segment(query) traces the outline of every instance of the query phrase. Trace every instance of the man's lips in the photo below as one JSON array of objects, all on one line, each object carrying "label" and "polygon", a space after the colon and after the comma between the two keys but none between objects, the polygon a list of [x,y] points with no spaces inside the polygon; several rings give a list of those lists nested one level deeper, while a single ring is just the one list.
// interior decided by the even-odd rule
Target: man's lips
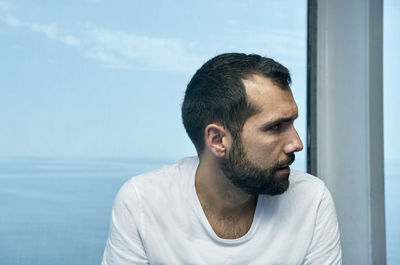
[{"label": "man's lips", "polygon": [[289,166],[294,162],[289,162],[291,163],[285,164],[282,166],[277,169],[282,169],[291,168]]},{"label": "man's lips", "polygon": [[290,167],[289,166],[285,166],[280,168],[276,169],[279,171],[290,171]]},{"label": "man's lips", "polygon": [[290,172],[290,166],[292,163],[293,162],[290,163],[285,165],[281,167],[277,168],[277,171],[285,171]]},{"label": "man's lips", "polygon": [[277,168],[276,171],[288,173],[290,173],[290,166],[294,161],[294,155],[293,157],[289,157],[286,161],[279,165],[280,167]]}]

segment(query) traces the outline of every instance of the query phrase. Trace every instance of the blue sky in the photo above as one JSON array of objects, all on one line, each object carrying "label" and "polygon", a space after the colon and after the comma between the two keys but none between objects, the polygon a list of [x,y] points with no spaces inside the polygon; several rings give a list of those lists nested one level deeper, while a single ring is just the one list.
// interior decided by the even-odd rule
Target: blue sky
[{"label": "blue sky", "polygon": [[[291,70],[293,82],[292,88],[299,107],[300,115],[296,125],[305,143],[306,29],[306,1],[167,1],[106,1],[98,0],[64,1],[42,1],[0,0],[0,73],[1,77],[0,98],[0,156],[101,157],[139,157],[174,161],[183,156],[196,154],[181,125],[180,106],[186,85],[196,69],[209,58],[223,52],[236,52],[257,53],[277,59]],[[396,112],[395,82],[394,65],[398,65],[399,52],[385,57],[385,113]],[[394,113],[385,119],[386,152],[392,157],[398,157],[399,141],[393,141],[400,128],[398,124],[390,121],[396,118]],[[385,28],[385,50],[394,49],[399,41],[398,22],[396,27],[392,25]],[[399,5],[394,1],[384,1],[389,8],[384,9],[387,16],[399,18]],[[304,150],[299,156],[298,168],[304,168]]]},{"label": "blue sky", "polygon": [[399,99],[400,101],[400,94],[398,76],[398,71],[400,64],[400,53],[399,49],[400,45],[400,36],[399,32],[400,24],[400,1],[394,0],[384,0],[384,69],[383,73],[384,79],[384,122],[385,158],[387,163],[390,163],[391,167],[397,164],[397,169],[400,159],[400,143],[399,139],[400,125],[400,119],[398,114],[400,111]]},{"label": "blue sky", "polygon": [[[215,3],[211,1],[121,1],[117,3],[109,1],[44,1],[10,1],[0,0],[0,32],[2,39],[0,46],[0,69],[2,83],[0,93],[0,119],[2,126],[0,142],[0,156],[82,156],[137,157],[176,160],[183,156],[196,154],[181,125],[180,106],[186,85],[196,69],[209,58],[223,52],[235,52],[257,53],[277,59],[291,70],[293,77],[293,90],[298,101],[305,101],[306,10],[304,1],[293,1],[290,9],[276,1],[219,1]],[[305,117],[305,104],[302,103],[298,125],[304,137]]]}]

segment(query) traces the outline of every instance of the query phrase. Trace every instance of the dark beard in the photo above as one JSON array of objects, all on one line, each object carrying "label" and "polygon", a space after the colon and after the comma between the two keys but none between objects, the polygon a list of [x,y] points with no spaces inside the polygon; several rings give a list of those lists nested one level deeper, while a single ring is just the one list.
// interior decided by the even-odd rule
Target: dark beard
[{"label": "dark beard", "polygon": [[284,161],[280,161],[268,168],[264,169],[254,165],[251,161],[248,160],[241,142],[241,140],[234,140],[230,151],[227,158],[224,158],[221,163],[221,169],[229,180],[238,188],[251,195],[256,196],[260,194],[275,195],[281,194],[287,190],[289,186],[289,173],[277,175],[276,173],[277,169],[290,165],[295,159],[295,154],[291,153]]}]

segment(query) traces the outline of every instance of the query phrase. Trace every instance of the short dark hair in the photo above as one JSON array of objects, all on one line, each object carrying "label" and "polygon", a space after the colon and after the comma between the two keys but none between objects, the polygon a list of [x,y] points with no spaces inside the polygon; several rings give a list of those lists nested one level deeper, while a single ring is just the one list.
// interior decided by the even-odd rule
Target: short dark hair
[{"label": "short dark hair", "polygon": [[205,147],[204,136],[204,130],[207,125],[213,123],[218,123],[228,129],[233,137],[239,137],[244,124],[247,119],[259,111],[258,107],[248,101],[244,85],[243,80],[254,74],[258,74],[268,78],[278,85],[283,88],[289,87],[291,83],[291,78],[288,69],[279,63],[270,58],[263,57],[255,54],[231,53],[227,53],[216,56],[205,63],[194,75],[188,85],[186,90],[182,107],[182,118],[185,129],[196,149],[199,156],[201,155]]}]

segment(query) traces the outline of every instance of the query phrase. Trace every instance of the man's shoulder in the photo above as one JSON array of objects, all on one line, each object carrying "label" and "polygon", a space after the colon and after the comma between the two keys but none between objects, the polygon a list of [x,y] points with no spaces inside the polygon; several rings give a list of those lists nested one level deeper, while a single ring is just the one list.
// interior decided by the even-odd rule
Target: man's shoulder
[{"label": "man's shoulder", "polygon": [[302,184],[312,185],[319,186],[323,186],[325,185],[323,181],[319,178],[308,173],[296,170],[292,170],[290,174],[290,175],[289,179],[291,183]]},{"label": "man's shoulder", "polygon": [[316,196],[318,197],[322,195],[327,189],[324,182],[319,178],[304,172],[299,171],[295,170],[292,170],[289,179],[290,182],[288,192],[290,194],[296,195],[300,195],[303,197],[312,197]]},{"label": "man's shoulder", "polygon": [[174,189],[182,189],[182,186],[190,182],[190,177],[196,169],[198,164],[198,157],[186,157],[174,164],[165,165],[158,169],[154,170],[132,177],[124,183],[119,192],[122,197],[132,197],[133,192],[138,197],[146,197],[150,196],[154,197],[169,193]]},{"label": "man's shoulder", "polygon": [[135,185],[158,184],[168,183],[168,181],[179,179],[183,177],[187,177],[198,164],[198,160],[197,157],[187,157],[180,160],[174,164],[169,164],[165,165],[160,168],[131,177],[128,181],[129,182],[135,183]]},{"label": "man's shoulder", "polygon": [[264,201],[268,202],[263,206],[269,209],[273,209],[274,217],[280,220],[288,220],[286,222],[288,226],[292,225],[300,220],[309,220],[302,224],[312,224],[317,216],[319,206],[329,192],[326,187],[323,181],[318,178],[306,173],[294,170],[292,170],[289,179],[289,189],[280,195],[272,196],[266,196]]}]

